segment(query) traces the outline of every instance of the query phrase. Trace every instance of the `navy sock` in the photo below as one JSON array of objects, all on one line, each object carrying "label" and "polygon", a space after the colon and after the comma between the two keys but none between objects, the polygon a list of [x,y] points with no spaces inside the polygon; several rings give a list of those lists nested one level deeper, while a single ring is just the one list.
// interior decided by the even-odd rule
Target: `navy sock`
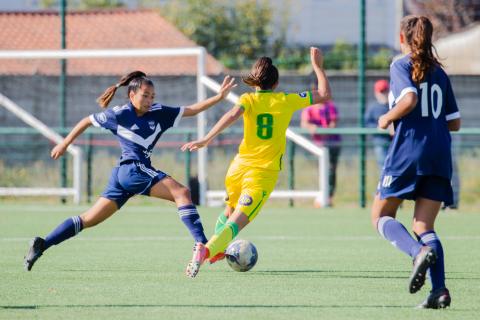
[{"label": "navy sock", "polygon": [[83,228],[82,222],[79,216],[74,216],[67,219],[50,233],[45,239],[45,249],[46,249],[53,245],[56,245],[74,236],[80,232]]},{"label": "navy sock", "polygon": [[388,216],[382,216],[378,221],[377,228],[379,232],[384,238],[392,243],[396,247],[403,252],[407,254],[413,258],[419,253],[423,245],[413,239],[413,238],[404,226],[400,222],[393,218]]},{"label": "navy sock", "polygon": [[433,231],[428,231],[420,235],[420,243],[428,246],[432,248],[435,252],[437,256],[436,262],[429,269],[430,273],[430,277],[432,286],[432,291],[434,291],[441,288],[445,288],[445,278],[444,257],[443,248],[441,243],[436,233],[432,230]]},{"label": "navy sock", "polygon": [[189,230],[196,243],[199,242],[206,244],[208,240],[206,238],[201,220],[196,208],[193,204],[188,205],[184,206],[178,208],[178,213],[182,221]]}]

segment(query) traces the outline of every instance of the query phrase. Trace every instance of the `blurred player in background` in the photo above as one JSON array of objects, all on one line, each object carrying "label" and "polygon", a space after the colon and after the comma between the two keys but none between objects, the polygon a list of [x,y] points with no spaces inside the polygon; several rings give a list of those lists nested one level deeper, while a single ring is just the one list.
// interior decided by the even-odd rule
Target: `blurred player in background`
[{"label": "blurred player in background", "polygon": [[[389,98],[390,110],[378,119],[379,128],[385,129],[393,124],[395,132],[384,167],[372,208],[372,223],[382,236],[396,247],[413,258],[413,269],[409,282],[409,293],[414,293],[421,289],[425,281],[426,273],[429,269],[432,289],[426,300],[418,307],[423,308],[444,308],[450,306],[451,298],[445,284],[444,255],[441,242],[434,229],[434,223],[442,203],[448,206],[453,202],[453,193],[451,184],[452,170],[451,140],[450,131],[458,131],[460,127],[460,115],[450,81],[433,52],[432,40],[433,26],[426,16],[407,16],[402,19],[401,24],[400,43],[404,56],[392,63],[390,69],[390,91]],[[414,200],[413,230],[418,240],[415,240],[401,223],[395,219],[397,209],[404,199]]]},{"label": "blurred player in background", "polygon": [[[337,127],[338,121],[338,110],[333,101],[326,101],[328,102],[313,105],[304,109],[301,114],[301,127],[308,129],[312,136],[313,142],[319,146],[322,146],[328,148],[329,154],[329,197],[327,206],[333,206],[333,198],[336,187],[336,172],[340,151],[341,137],[337,134],[315,134],[317,128],[333,128]],[[318,199],[314,199],[314,206],[318,208],[322,206],[321,202]]]},{"label": "blurred player in background", "polygon": [[76,235],[83,229],[95,226],[111,216],[125,204],[130,197],[139,194],[168,200],[177,203],[179,217],[189,230],[196,242],[203,243],[207,242],[199,215],[191,199],[190,190],[165,173],[152,167],[150,158],[156,143],[164,132],[169,128],[177,126],[181,118],[193,116],[209,108],[224,99],[235,85],[233,78],[225,77],[219,93],[215,96],[198,103],[184,107],[170,107],[154,103],[155,91],[153,82],[141,71],[135,71],[121,78],[117,84],[108,88],[97,100],[102,108],[106,108],[119,87],[128,86],[127,91],[129,102],[122,106],[117,106],[84,118],[77,124],[63,141],[52,149],[51,158],[57,159],[64,154],[70,144],[83,132],[92,125],[110,130],[119,140],[122,151],[118,166],[113,169],[107,187],[94,205],[80,216],[75,216],[67,219],[43,239],[36,236],[30,243],[30,247],[24,261],[25,269],[30,271],[36,261],[47,249],[64,241]]},{"label": "blurred player in background", "polygon": [[210,258],[211,264],[223,257],[227,246],[247,224],[255,218],[273,190],[277,181],[278,175],[283,166],[282,161],[286,144],[286,131],[292,116],[295,111],[313,104],[323,103],[331,99],[330,87],[323,69],[323,57],[321,51],[317,48],[311,48],[311,62],[317,78],[318,90],[298,93],[273,92],[278,85],[278,71],[269,57],[263,57],[258,59],[252,68],[250,74],[242,80],[248,85],[255,89],[255,92],[243,94],[240,98],[238,103],[220,119],[203,139],[185,144],[181,149],[193,151],[206,146],[221,132],[243,116],[244,124],[244,136],[237,155],[230,165],[225,180],[227,196],[225,210],[218,218],[215,230],[215,234],[206,245],[198,242],[194,250],[192,260],[187,267],[186,274],[191,277],[195,277],[204,261]]},{"label": "blurred player in background", "polygon": [[[389,85],[387,80],[382,79],[375,82],[374,87],[375,102],[369,105],[365,114],[365,126],[371,128],[377,128],[378,124],[378,118],[389,111],[388,101]],[[391,140],[391,136],[384,134],[376,134],[372,136],[372,140],[374,148],[374,152],[379,170],[382,170]]]}]

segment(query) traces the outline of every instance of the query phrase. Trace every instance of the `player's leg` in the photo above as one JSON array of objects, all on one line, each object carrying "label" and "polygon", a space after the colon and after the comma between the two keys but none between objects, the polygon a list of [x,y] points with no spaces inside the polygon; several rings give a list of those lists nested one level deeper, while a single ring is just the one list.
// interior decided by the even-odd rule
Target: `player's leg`
[{"label": "player's leg", "polygon": [[436,260],[434,264],[429,267],[430,273],[430,278],[432,286],[432,290],[427,298],[419,307],[424,308],[444,308],[450,305],[451,299],[449,292],[445,285],[444,253],[442,245],[438,236],[434,230],[434,222],[441,206],[441,202],[423,198],[417,198],[415,206],[415,213],[413,225],[413,229],[420,239],[419,242],[432,248],[436,255]]},{"label": "player's leg", "polygon": [[53,245],[56,245],[78,234],[82,230],[96,225],[109,217],[118,210],[118,206],[115,201],[101,197],[97,201],[93,206],[81,215],[72,217],[67,219],[57,227],[43,239],[38,236],[31,240],[29,249],[25,258],[24,263],[26,270],[30,271],[36,261],[43,253],[46,250]]},{"label": "player's leg", "polygon": [[196,208],[191,199],[190,190],[169,176],[164,176],[150,188],[149,195],[154,197],[172,201],[176,203],[179,216],[181,220],[190,232],[196,243],[198,242],[203,243],[207,242],[200,216]]},{"label": "player's leg", "polygon": [[372,209],[372,223],[376,228],[382,237],[389,241],[394,246],[414,259],[414,264],[412,273],[409,282],[409,291],[412,293],[416,292],[423,286],[425,279],[425,273],[428,268],[434,261],[434,257],[432,249],[416,241],[407,230],[402,223],[395,219],[396,212],[403,199],[395,198],[380,199],[380,195],[377,193]]},{"label": "player's leg", "polygon": [[431,247],[436,255],[436,260],[434,264],[429,267],[432,289],[430,294],[427,298],[419,307],[426,308],[444,308],[450,305],[451,299],[449,292],[445,284],[445,278],[444,255],[442,244],[434,229],[434,224],[442,203],[449,204],[453,202],[453,192],[452,187],[448,180],[438,177],[424,177],[418,192],[419,196],[416,201],[413,225],[413,230],[417,235],[421,244]]},{"label": "player's leg", "polygon": [[371,221],[374,227],[383,238],[387,240],[400,250],[413,258],[417,255],[421,248],[421,245],[414,239],[401,222],[395,219],[396,213],[403,200],[399,198],[393,198],[381,199],[379,193],[375,197],[371,214]]},{"label": "player's leg", "polygon": [[235,162],[232,162],[230,165],[225,178],[225,187],[226,191],[225,204],[225,208],[223,212],[218,216],[215,227],[215,234],[217,235],[223,230],[228,219],[233,213],[237,204],[239,198],[242,191],[242,182],[243,176],[245,172],[242,167]]},{"label": "player's leg", "polygon": [[329,148],[329,201],[328,206],[333,206],[333,198],[335,193],[336,187],[336,183],[337,179],[336,174],[337,168],[340,152],[340,146],[333,146]]},{"label": "player's leg", "polygon": [[241,194],[236,203],[234,212],[227,221],[223,230],[219,233],[214,235],[206,245],[210,255],[212,257],[221,252],[224,252],[228,245],[246,225],[256,217],[267,200],[275,185],[278,178],[278,172],[268,170],[245,168],[245,172],[242,177],[241,190]]},{"label": "player's leg", "polygon": [[371,217],[371,221],[375,229],[378,230],[379,234],[397,248],[408,255],[413,258],[417,256],[422,249],[422,245],[417,242],[407,230],[404,225],[395,219],[397,210],[404,199],[415,199],[415,192],[418,180],[416,175],[409,175],[405,174],[401,176],[394,176],[382,173],[378,186],[377,191],[372,208]]},{"label": "player's leg", "polygon": [[200,267],[204,261],[210,257],[214,257],[219,254],[224,252],[228,245],[246,225],[256,217],[267,200],[275,185],[278,177],[278,172],[260,169],[244,168],[244,173],[242,177],[242,184],[241,193],[234,211],[225,224],[225,226],[221,232],[212,236],[206,245],[199,248],[192,258],[192,261],[187,268],[187,275],[194,278],[198,272]]},{"label": "player's leg", "polygon": [[227,205],[224,210],[220,213],[217,219],[215,226],[215,234],[219,234],[223,229],[228,219],[232,214],[233,213],[235,208],[228,205]]}]

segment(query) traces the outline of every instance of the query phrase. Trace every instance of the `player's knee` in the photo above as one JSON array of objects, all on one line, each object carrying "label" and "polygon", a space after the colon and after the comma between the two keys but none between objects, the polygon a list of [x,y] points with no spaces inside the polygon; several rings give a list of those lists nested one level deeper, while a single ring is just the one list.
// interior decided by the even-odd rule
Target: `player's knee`
[{"label": "player's knee", "polygon": [[191,194],[190,190],[186,187],[185,186],[181,186],[177,188],[171,193],[176,201],[184,201],[186,200],[191,201]]},{"label": "player's knee", "polygon": [[374,229],[377,230],[378,222],[380,218],[380,212],[379,212],[373,208],[371,212],[371,216],[370,217],[371,219],[371,223]]}]

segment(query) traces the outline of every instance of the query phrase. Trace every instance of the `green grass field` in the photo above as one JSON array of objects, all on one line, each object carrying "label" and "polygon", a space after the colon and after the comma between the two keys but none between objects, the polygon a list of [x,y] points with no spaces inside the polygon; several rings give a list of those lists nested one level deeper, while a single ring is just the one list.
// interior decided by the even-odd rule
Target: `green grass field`
[{"label": "green grass field", "polygon": [[[46,252],[29,273],[24,271],[22,264],[28,241],[34,235],[44,235],[67,217],[81,212],[85,207],[50,205],[27,205],[1,204],[0,209],[0,319],[287,319],[478,319],[480,312],[480,236],[478,230],[480,215],[450,211],[442,213],[437,226],[447,257],[447,283],[452,295],[452,307],[447,310],[416,310],[412,307],[425,298],[429,289],[429,284],[414,296],[408,293],[406,284],[412,261],[378,236],[370,226],[368,210],[340,208],[326,210],[277,208],[273,205],[267,207],[254,222],[239,237],[253,241],[259,252],[259,263],[248,273],[233,272],[224,261],[203,267],[196,279],[189,279],[184,274],[184,268],[191,255],[192,242],[172,206],[158,206],[142,206],[128,205],[106,222]],[[211,234],[219,209],[200,208],[207,233]],[[403,209],[399,218],[409,225],[410,209]]]}]

